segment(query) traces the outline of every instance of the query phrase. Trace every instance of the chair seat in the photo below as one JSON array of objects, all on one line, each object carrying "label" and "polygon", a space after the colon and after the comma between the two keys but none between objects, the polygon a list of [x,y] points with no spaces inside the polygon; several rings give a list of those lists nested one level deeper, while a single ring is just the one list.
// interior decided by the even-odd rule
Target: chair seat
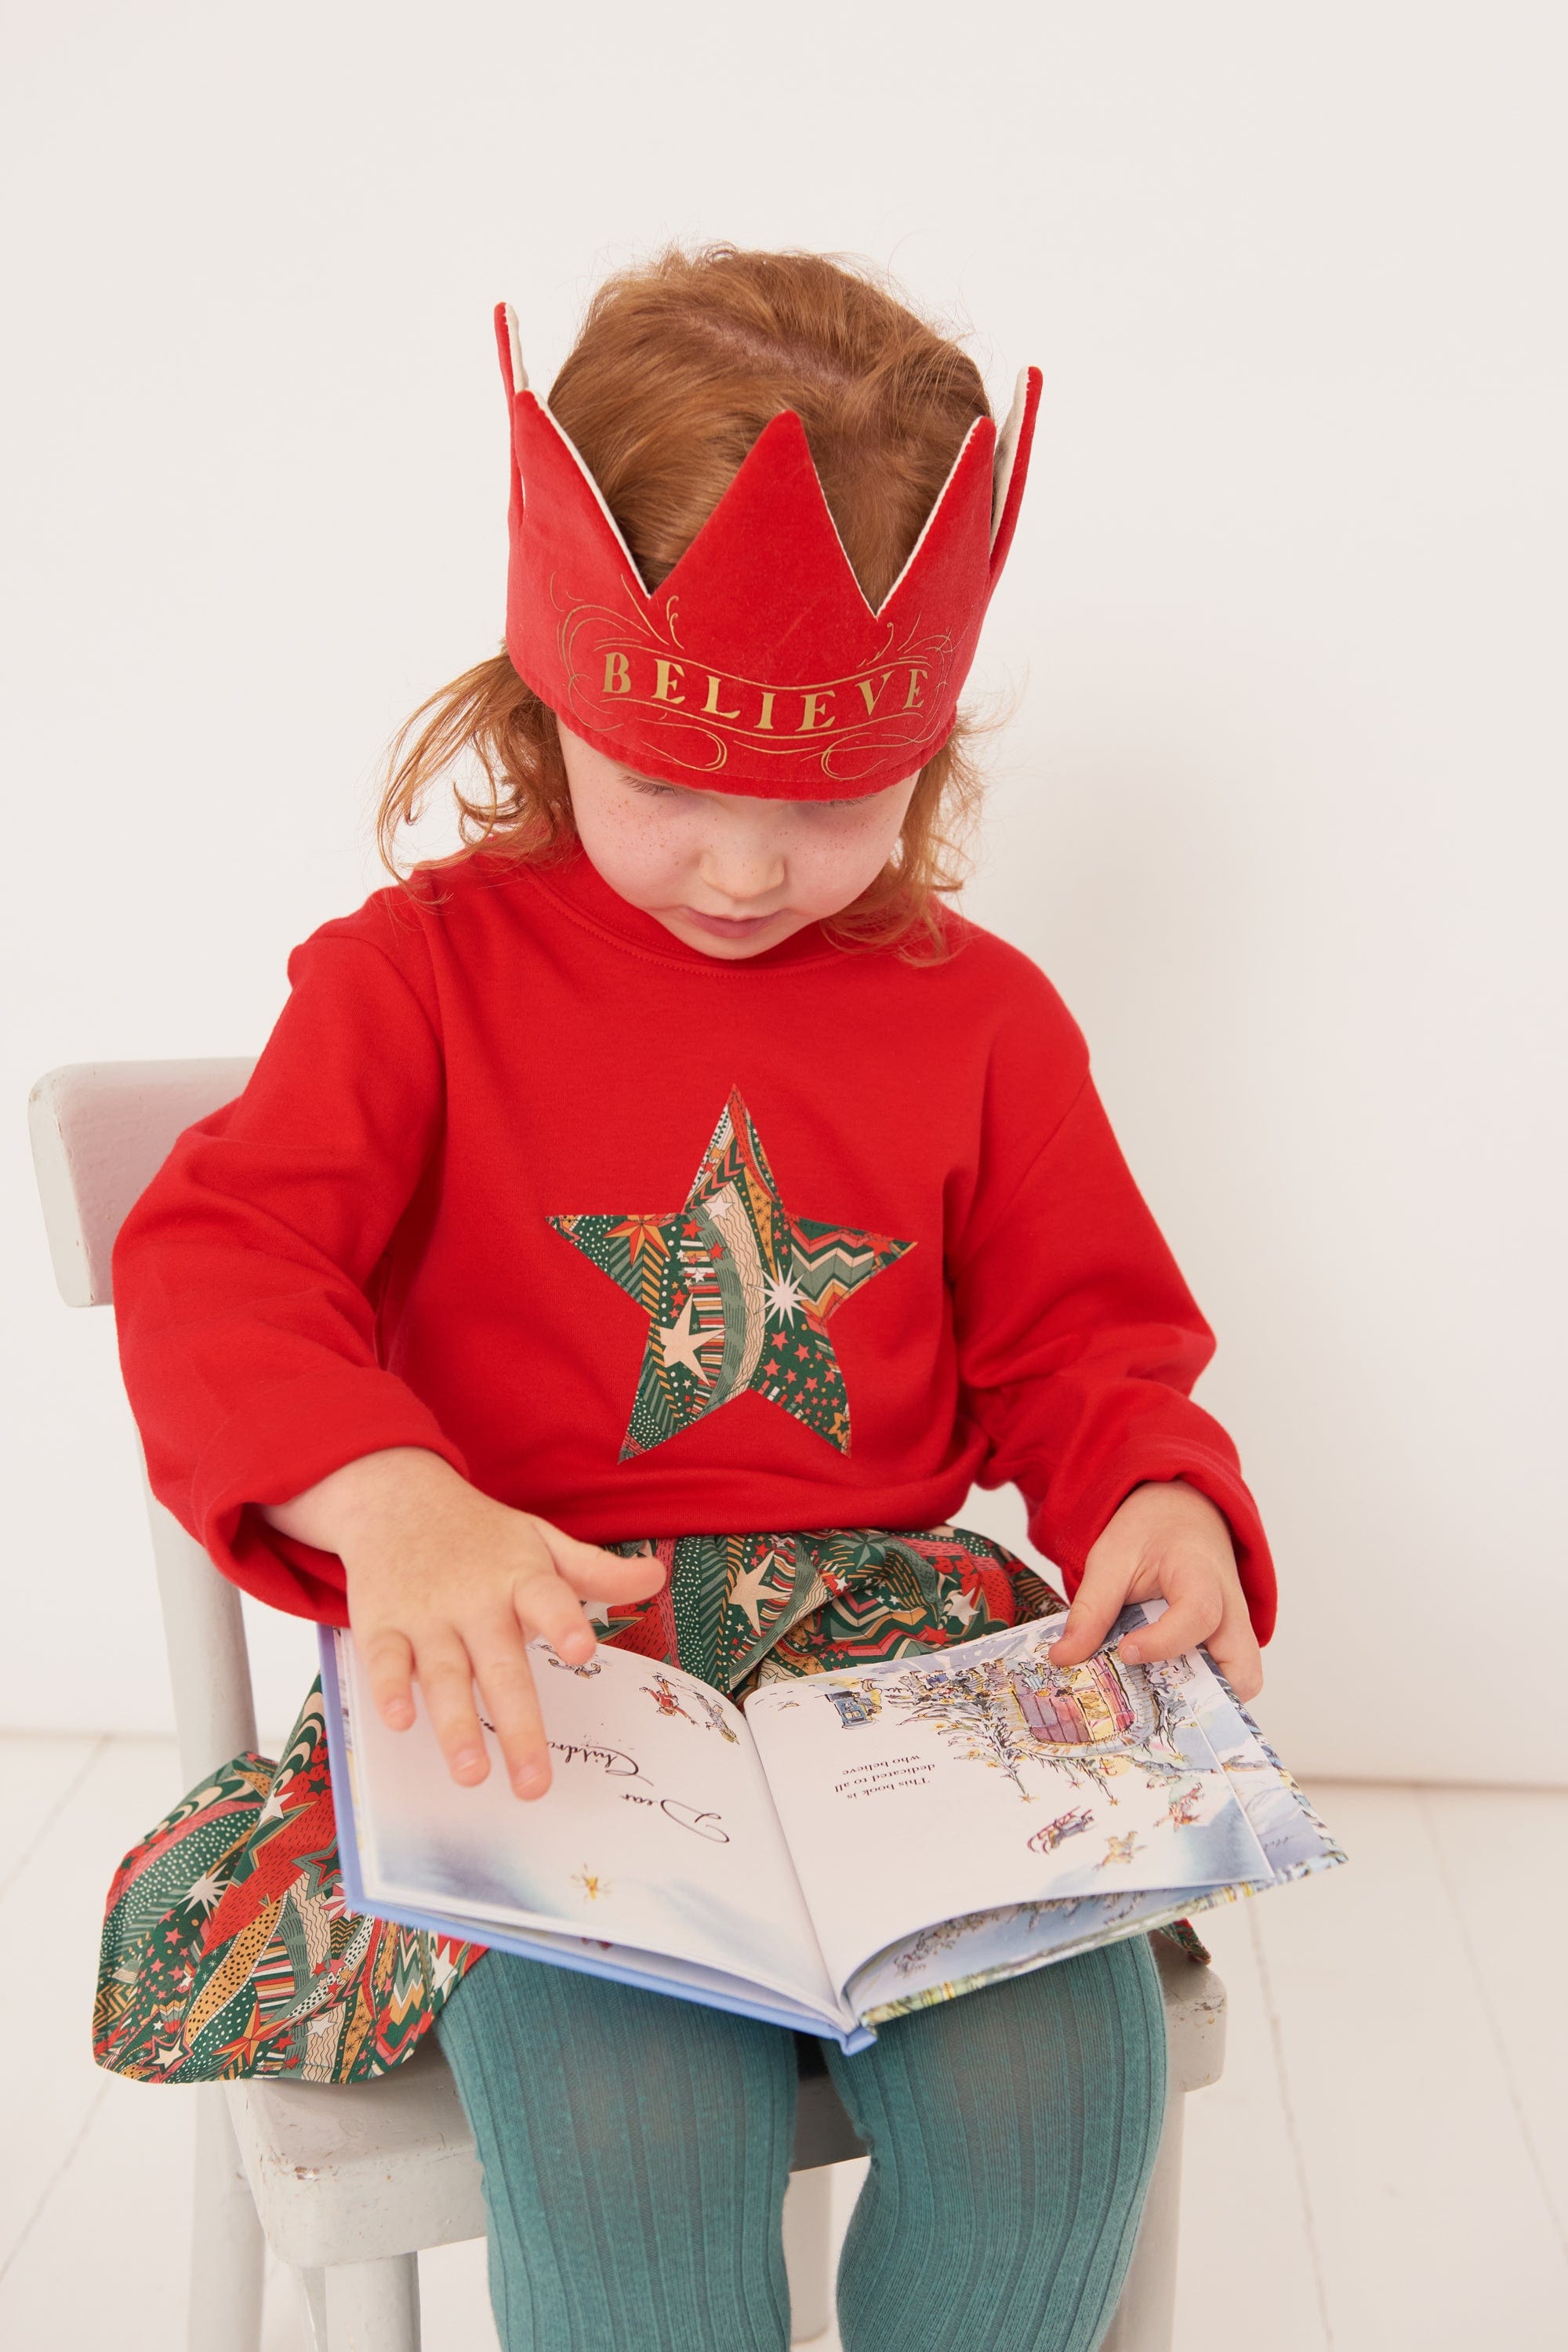
[{"label": "chair seat", "polygon": [[[484,2235],[486,2228],[480,2167],[453,2077],[433,2033],[412,2058],[380,2079],[351,2085],[315,2084],[263,2077],[227,2085],[234,2128],[265,2235],[279,2259],[303,2269],[375,2260]],[[1225,1988],[1215,1973],[1157,1941],[1170,2053],[1172,2095],[1193,2091],[1218,2079],[1224,2063]],[[801,2170],[852,2158],[865,2152],[812,2045],[803,2042],[793,2169]]]},{"label": "chair seat", "polygon": [[[482,2236],[487,2229],[479,2162],[453,2076],[433,2033],[411,2059],[377,2080],[347,2085],[320,2084],[262,2077],[226,2085],[234,2129],[263,2230],[276,2255],[304,2269],[374,2260]],[[792,2168],[799,2170],[855,2158],[865,2153],[826,2073],[802,2072]]]},{"label": "chair seat", "polygon": [[1194,1962],[1162,1936],[1151,1939],[1161,1978],[1167,2031],[1170,2095],[1185,2095],[1218,2082],[1223,2073],[1226,2048],[1226,1997],[1225,1985],[1213,1968]]},{"label": "chair seat", "polygon": [[479,2162],[453,2076],[432,2033],[412,2057],[381,2078],[343,2086],[261,2077],[227,2085],[233,2126],[262,2228],[274,2252],[286,2263],[307,2269],[383,2258],[484,2235],[486,2225]]}]

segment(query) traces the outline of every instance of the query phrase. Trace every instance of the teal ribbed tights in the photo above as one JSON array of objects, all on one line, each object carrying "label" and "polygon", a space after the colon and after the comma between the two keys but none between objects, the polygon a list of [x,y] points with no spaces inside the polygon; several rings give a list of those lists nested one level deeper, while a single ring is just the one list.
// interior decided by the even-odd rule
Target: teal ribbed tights
[{"label": "teal ribbed tights", "polygon": [[[484,2164],[492,2304],[504,2352],[785,2352],[790,2334],[780,2219],[794,2126],[797,2055],[790,2032],[683,2001],[491,1951],[457,1989],[436,2023]],[[852,2057],[823,2045],[837,2087],[872,2158],[838,2269],[838,2322],[847,2352],[1095,2352],[1120,2294],[1159,2136],[1165,2093],[1164,2025],[1157,1972],[1142,1936],[884,2024],[874,2045]]]}]

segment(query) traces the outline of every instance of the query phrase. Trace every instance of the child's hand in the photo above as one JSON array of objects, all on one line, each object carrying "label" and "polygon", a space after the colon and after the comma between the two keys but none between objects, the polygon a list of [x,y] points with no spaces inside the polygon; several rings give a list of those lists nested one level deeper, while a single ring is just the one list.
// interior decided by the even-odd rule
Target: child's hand
[{"label": "child's hand", "polygon": [[1170,1658],[1204,1643],[1240,1700],[1248,1701],[1263,1687],[1261,1660],[1239,1581],[1227,1523],[1220,1511],[1194,1487],[1176,1480],[1141,1485],[1126,1497],[1088,1555],[1084,1575],[1051,1657],[1060,1665],[1081,1664],[1099,1647],[1126,1601],[1164,1597],[1169,1606],[1159,1621],[1125,1636],[1118,1654],[1131,1664]]},{"label": "child's hand", "polygon": [[362,1457],[265,1516],[288,1534],[338,1553],[344,1564],[350,1617],[378,1712],[390,1728],[405,1729],[415,1719],[411,1681],[416,1677],[453,1780],[467,1785],[482,1781],[489,1768],[471,1687],[477,1680],[518,1796],[538,1798],[549,1787],[552,1770],[525,1643],[542,1634],[569,1664],[591,1659],[596,1639],[581,1601],[627,1601],[649,1596],[663,1581],[663,1563],[647,1556],[628,1559],[577,1539],[535,1515],[510,1508],[479,1493],[436,1454],[401,1447]]}]

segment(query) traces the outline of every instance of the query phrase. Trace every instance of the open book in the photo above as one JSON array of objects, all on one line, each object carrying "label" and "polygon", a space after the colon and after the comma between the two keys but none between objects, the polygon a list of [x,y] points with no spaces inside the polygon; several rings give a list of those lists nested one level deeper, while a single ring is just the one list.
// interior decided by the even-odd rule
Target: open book
[{"label": "open book", "polygon": [[[1052,1665],[1058,1616],[909,1659],[763,1684],[742,1710],[695,1677],[605,1645],[584,1666],[566,1666],[542,1640],[530,1644],[554,1775],[543,1799],[519,1801],[488,1725],[491,1773],[478,1788],[454,1784],[423,1708],[408,1731],[390,1731],[371,1705],[352,1633],[321,1629],[322,1673],[345,1897],[351,1908],[835,2038],[847,2053],[867,2045],[881,2021],[1343,1860],[1342,1853],[1202,1651],[1145,1668],[1123,1664],[1108,1646],[1079,1667]],[[1110,1640],[1163,1611],[1157,1602],[1126,1609]]]}]

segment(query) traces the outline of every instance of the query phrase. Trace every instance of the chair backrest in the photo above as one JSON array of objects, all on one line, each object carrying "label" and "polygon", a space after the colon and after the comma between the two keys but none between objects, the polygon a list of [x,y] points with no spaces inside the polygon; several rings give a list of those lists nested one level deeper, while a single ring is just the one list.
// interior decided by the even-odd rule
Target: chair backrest
[{"label": "chair backrest", "polygon": [[[254,1064],[239,1058],[67,1066],[48,1073],[31,1091],[28,1115],[34,1159],[57,1284],[68,1306],[111,1305],[111,1250],[123,1218],[185,1128],[240,1093]],[[256,1728],[249,1665],[238,1591],[213,1566],[206,1554],[148,1489],[146,1497],[184,1773],[190,1786],[234,1754],[255,1747]]]}]

